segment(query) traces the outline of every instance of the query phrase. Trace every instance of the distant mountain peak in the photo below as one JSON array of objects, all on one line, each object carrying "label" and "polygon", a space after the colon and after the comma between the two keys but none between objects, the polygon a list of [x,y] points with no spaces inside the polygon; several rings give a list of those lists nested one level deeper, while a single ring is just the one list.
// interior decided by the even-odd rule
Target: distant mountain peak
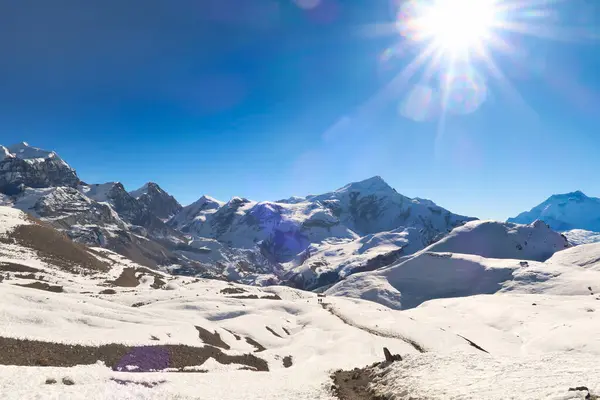
[{"label": "distant mountain peak", "polygon": [[129,193],[132,197],[136,199],[154,214],[161,219],[166,220],[170,218],[180,211],[182,207],[176,199],[165,191],[155,182],[148,182],[140,188]]},{"label": "distant mountain peak", "polygon": [[562,199],[569,198],[584,199],[589,198],[588,196],[584,194],[581,190],[575,190],[577,191],[561,194],[557,194],[552,196],[547,200],[556,199]]},{"label": "distant mountain peak", "polygon": [[64,186],[75,187],[81,182],[72,168],[54,152],[30,146],[27,142],[22,142],[6,147],[0,145],[0,161],[2,165],[0,176],[0,192],[13,195],[21,192],[24,187],[40,188],[49,187]]},{"label": "distant mountain peak", "polygon": [[41,159],[54,158],[62,161],[56,152],[43,149],[31,146],[26,142],[22,142],[8,146],[8,151],[16,157],[22,159],[26,160],[31,159]]},{"label": "distant mountain peak", "polygon": [[166,194],[166,193],[157,183],[153,182],[147,182],[141,187],[133,191],[129,192],[130,195],[137,199],[138,199],[143,195],[151,193],[159,194]]},{"label": "distant mountain peak", "polygon": [[513,218],[509,218],[507,222],[514,222],[524,224],[529,224],[537,220],[543,221],[553,229],[559,231],[566,231],[574,229],[581,229],[595,232],[600,231],[600,198],[589,197],[579,190],[572,192],[553,195],[540,204],[536,206],[529,211],[524,212]]}]

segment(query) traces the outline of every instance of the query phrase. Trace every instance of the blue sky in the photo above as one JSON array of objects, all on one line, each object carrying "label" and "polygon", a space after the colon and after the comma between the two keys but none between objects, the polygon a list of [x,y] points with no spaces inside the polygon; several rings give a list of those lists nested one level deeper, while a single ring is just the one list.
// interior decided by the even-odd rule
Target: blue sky
[{"label": "blue sky", "polygon": [[224,201],[235,195],[261,200],[323,192],[378,174],[405,196],[429,198],[452,211],[483,218],[504,219],[536,205],[551,194],[581,189],[589,195],[600,196],[600,136],[600,44],[591,37],[599,33],[600,4],[592,0],[572,0],[550,6],[554,17],[548,24],[552,39],[506,34],[506,39],[517,51],[516,55],[497,54],[497,62],[507,79],[504,83],[486,73],[482,65],[476,65],[486,89],[485,101],[470,114],[449,113],[441,124],[439,113],[417,123],[406,104],[419,79],[388,86],[418,54],[413,46],[384,59],[385,49],[404,45],[399,34],[373,35],[369,27],[394,21],[393,8],[387,0],[321,0],[317,7],[307,11],[290,0],[114,0],[92,1],[63,0],[0,2],[0,50],[4,61],[0,65],[0,143],[9,144],[24,140],[35,146],[54,149],[77,170],[82,180],[95,183],[119,180],[130,190],[154,180],[186,205],[206,193]]}]

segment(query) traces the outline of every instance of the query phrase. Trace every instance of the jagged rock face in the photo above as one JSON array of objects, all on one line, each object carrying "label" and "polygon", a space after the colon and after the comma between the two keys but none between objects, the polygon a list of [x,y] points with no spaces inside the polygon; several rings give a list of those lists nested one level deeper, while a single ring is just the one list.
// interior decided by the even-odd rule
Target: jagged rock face
[{"label": "jagged rock face", "polygon": [[129,193],[140,203],[154,215],[163,220],[167,220],[175,215],[182,210],[181,204],[172,196],[160,188],[157,184],[151,182],[134,192]]},{"label": "jagged rock face", "polygon": [[66,228],[76,225],[84,226],[87,225],[96,225],[100,226],[111,225],[119,229],[126,229],[126,225],[112,209],[107,205],[93,201],[85,196],[76,189],[68,187],[58,187],[41,197],[35,204],[34,209],[39,216],[45,219],[51,219]]},{"label": "jagged rock face", "polygon": [[3,146],[0,152],[0,192],[10,195],[16,194],[22,191],[24,187],[41,188],[56,186],[65,186],[74,187],[78,185],[80,181],[74,169],[73,169],[53,152],[48,152],[35,148],[31,147],[25,143],[21,143],[7,148]]},{"label": "jagged rock face", "polygon": [[84,185],[79,188],[82,192],[96,201],[108,203],[115,210],[119,217],[129,224],[144,228],[145,232],[140,232],[144,236],[149,235],[154,237],[163,238],[171,236],[176,237],[181,235],[170,228],[160,219],[156,216],[141,202],[128,193],[120,182],[108,182],[110,183],[95,185]]},{"label": "jagged rock face", "polygon": [[185,233],[188,233],[195,230],[196,225],[204,223],[206,220],[206,216],[215,212],[225,204],[207,196],[202,196],[199,200],[185,207],[183,207],[181,211],[168,221],[168,225]]}]

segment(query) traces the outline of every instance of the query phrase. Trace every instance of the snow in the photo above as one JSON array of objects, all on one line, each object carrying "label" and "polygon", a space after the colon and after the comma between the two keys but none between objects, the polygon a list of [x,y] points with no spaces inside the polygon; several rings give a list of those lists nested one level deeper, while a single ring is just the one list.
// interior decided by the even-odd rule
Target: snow
[{"label": "snow", "polygon": [[0,162],[7,158],[9,158],[13,157],[13,156],[7,148],[1,145],[0,146]]},{"label": "snow", "polygon": [[600,232],[593,232],[581,229],[574,229],[567,231],[563,232],[563,234],[571,244],[576,245],[586,244],[600,242]]},{"label": "snow", "polygon": [[209,196],[202,196],[199,200],[185,207],[176,215],[172,218],[169,224],[177,229],[181,229],[188,225],[193,223],[193,221],[198,221],[202,222],[206,221],[206,216],[215,212],[225,204]]},{"label": "snow", "polygon": [[[37,162],[43,161],[47,159],[54,159],[58,161],[64,165],[68,167],[68,165],[53,151],[49,151],[34,147],[25,142],[22,142],[3,149],[7,150],[14,157],[28,161]],[[6,151],[2,151],[6,155]]]},{"label": "snow", "polygon": [[553,264],[574,265],[597,271],[600,271],[600,243],[591,243],[573,247],[557,253],[553,257],[548,260],[548,263]]},{"label": "snow", "polygon": [[427,248],[427,251],[460,253],[465,254],[473,254],[491,258],[502,258],[544,261],[557,251],[564,249],[567,245],[565,239],[559,234],[551,230],[547,225],[540,221],[536,221],[530,225],[522,225],[492,221],[471,221],[460,227],[456,228],[448,235],[436,243]]},{"label": "snow", "polygon": [[148,193],[148,187],[150,183],[147,183],[143,185],[143,186],[136,190],[129,192],[129,194],[133,197],[137,199],[143,195]]},{"label": "snow", "polygon": [[108,183],[100,184],[84,185],[79,187],[79,190],[85,195],[93,200],[98,202],[110,204],[112,200],[108,196],[111,190],[119,182],[106,182]]},{"label": "snow", "polygon": [[430,353],[419,356],[409,356],[403,361],[392,364],[376,380],[374,387],[377,394],[398,400],[420,399],[503,400],[508,399],[529,400],[550,399],[554,400],[585,399],[588,391],[569,391],[569,388],[585,386],[594,393],[600,392],[600,368],[593,366],[598,364],[597,357],[585,354],[552,353],[539,356],[509,357],[488,356],[479,354],[459,353],[451,355]]},{"label": "snow", "polygon": [[502,290],[537,292],[543,291],[550,292],[560,290],[565,294],[578,294],[585,293],[586,286],[580,282],[590,280],[600,282],[600,276],[584,271],[578,271],[559,265],[550,268],[529,260],[545,260],[558,250],[564,249],[566,242],[561,235],[549,229],[544,223],[538,222],[531,225],[520,225],[487,221],[473,221],[455,229],[444,238],[411,257],[406,257],[394,264],[378,270],[354,275],[328,289],[327,294],[375,301],[395,309],[413,308],[425,301],[438,298],[495,293]]}]

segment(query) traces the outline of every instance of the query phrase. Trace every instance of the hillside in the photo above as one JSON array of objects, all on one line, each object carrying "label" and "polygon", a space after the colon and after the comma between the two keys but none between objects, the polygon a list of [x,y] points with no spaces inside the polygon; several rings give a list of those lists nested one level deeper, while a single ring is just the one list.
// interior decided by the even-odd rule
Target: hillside
[{"label": "hillside", "polygon": [[[553,269],[544,263],[554,252],[567,248],[567,241],[540,221],[530,225],[520,225],[476,220],[454,230],[448,236],[418,253],[393,265],[371,272],[356,274],[328,289],[326,294],[371,300],[395,309],[413,308],[426,301],[438,298],[459,297],[510,291],[533,293],[586,294],[587,290],[584,279],[589,279],[600,286],[600,276],[586,271],[576,271],[557,264]],[[574,275],[583,278],[575,284],[570,281]]]},{"label": "hillside", "polygon": [[[396,396],[403,392],[410,396],[437,399],[450,397],[499,399],[511,393],[527,399],[567,396],[571,387],[582,386],[597,394],[600,376],[593,360],[600,354],[600,325],[592,318],[598,299],[579,286],[591,284],[594,290],[600,283],[591,283],[598,272],[570,265],[571,276],[558,267],[545,276],[546,289],[538,287],[539,294],[516,294],[517,287],[492,296],[477,296],[430,301],[408,311],[396,311],[372,302],[334,296],[320,297],[312,293],[284,287],[260,288],[213,280],[170,275],[144,268],[108,250],[83,246],[15,209],[0,206],[0,391],[5,399],[49,398],[98,399],[164,398],[195,399],[201,397],[227,400],[266,399],[346,399],[342,393]],[[517,271],[525,285],[538,282],[530,277],[533,271],[543,278],[547,265],[533,261],[527,271],[505,261],[462,255],[455,262],[485,265],[491,276]],[[384,346],[402,357],[402,361],[378,364],[366,380],[358,367],[382,362]],[[424,287],[434,278],[417,274],[414,283]],[[500,373],[507,379],[490,381],[486,375]],[[442,274],[435,283],[447,282]],[[428,252],[414,258],[433,257]],[[557,288],[570,289],[561,296]]]}]

